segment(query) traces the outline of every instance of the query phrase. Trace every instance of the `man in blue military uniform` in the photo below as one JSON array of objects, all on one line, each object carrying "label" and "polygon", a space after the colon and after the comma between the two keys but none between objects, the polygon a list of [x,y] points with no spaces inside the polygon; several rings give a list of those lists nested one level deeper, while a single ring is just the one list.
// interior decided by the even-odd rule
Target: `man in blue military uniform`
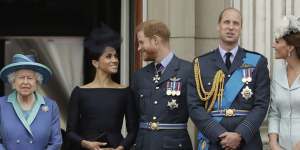
[{"label": "man in blue military uniform", "polygon": [[187,129],[188,113],[186,97],[186,85],[189,73],[192,71],[192,64],[177,57],[173,53],[170,48],[169,41],[170,32],[166,25],[161,22],[152,20],[143,23],[138,26],[137,29],[138,50],[142,52],[145,61],[154,61],[136,72],[133,77],[132,87],[139,112],[139,128],[136,143],[136,149],[141,150],[179,149],[192,150],[192,146]]},{"label": "man in blue military uniform", "polygon": [[263,121],[267,111],[269,102],[270,90],[269,72],[267,66],[267,61],[265,57],[255,52],[248,51],[243,48],[238,46],[238,42],[242,27],[242,18],[240,13],[237,9],[231,8],[227,8],[222,11],[219,17],[218,26],[219,38],[219,47],[211,52],[194,59],[194,76],[189,79],[188,84],[188,105],[191,118],[199,130],[198,136],[199,144],[198,149],[201,150],[229,149],[256,150],[262,149],[262,143],[259,131],[259,127]]}]

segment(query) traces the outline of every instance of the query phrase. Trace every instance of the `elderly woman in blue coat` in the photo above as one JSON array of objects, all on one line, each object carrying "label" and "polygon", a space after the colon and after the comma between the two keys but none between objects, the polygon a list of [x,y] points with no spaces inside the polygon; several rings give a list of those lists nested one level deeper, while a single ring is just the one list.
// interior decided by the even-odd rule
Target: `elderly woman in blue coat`
[{"label": "elderly woman in blue coat", "polygon": [[62,143],[62,138],[60,130],[59,111],[57,104],[49,98],[41,95],[36,91],[39,84],[43,84],[47,82],[52,74],[49,68],[39,63],[35,62],[34,57],[30,55],[15,54],[12,59],[12,63],[5,66],[0,72],[1,79],[6,83],[10,83],[14,91],[7,96],[1,97],[0,98],[0,150],[59,150]]}]

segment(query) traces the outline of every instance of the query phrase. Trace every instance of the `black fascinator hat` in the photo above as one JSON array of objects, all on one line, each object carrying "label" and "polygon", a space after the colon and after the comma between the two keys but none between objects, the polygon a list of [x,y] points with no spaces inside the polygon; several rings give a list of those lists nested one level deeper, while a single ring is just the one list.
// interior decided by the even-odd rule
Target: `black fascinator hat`
[{"label": "black fascinator hat", "polygon": [[113,30],[108,26],[102,23],[100,26],[92,30],[92,31],[87,38],[86,36],[84,43],[84,47],[87,49],[91,59],[98,59],[102,54],[106,47],[111,47],[117,50],[120,46],[121,42],[121,38],[119,34]]}]

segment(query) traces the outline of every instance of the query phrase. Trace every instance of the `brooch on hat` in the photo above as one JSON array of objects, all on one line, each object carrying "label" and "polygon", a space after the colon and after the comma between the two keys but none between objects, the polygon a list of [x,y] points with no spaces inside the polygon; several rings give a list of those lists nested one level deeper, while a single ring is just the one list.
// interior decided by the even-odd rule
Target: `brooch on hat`
[{"label": "brooch on hat", "polygon": [[167,106],[172,110],[178,108],[179,104],[177,103],[176,99],[172,99],[169,101],[168,102]]},{"label": "brooch on hat", "polygon": [[43,112],[48,112],[49,111],[49,107],[47,106],[42,106],[42,108],[41,108]]}]

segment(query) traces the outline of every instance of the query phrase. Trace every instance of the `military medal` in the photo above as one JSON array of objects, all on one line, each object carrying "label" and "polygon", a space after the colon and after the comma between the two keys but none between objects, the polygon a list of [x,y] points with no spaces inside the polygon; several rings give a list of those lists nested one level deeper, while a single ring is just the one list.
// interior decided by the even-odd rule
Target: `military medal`
[{"label": "military medal", "polygon": [[167,84],[167,89],[166,87],[167,91],[166,89],[166,95],[170,96],[172,94],[171,89],[171,85],[172,83],[168,81]]},{"label": "military medal", "polygon": [[252,82],[252,74],[253,68],[247,68],[247,76],[246,81],[249,82],[247,83]]},{"label": "military medal", "polygon": [[243,64],[242,67],[243,75],[242,82],[248,84],[250,82],[252,82],[252,73],[253,69],[251,65],[247,64]]},{"label": "military medal", "polygon": [[248,64],[243,64],[242,67],[243,75],[242,82],[246,84],[245,88],[242,89],[241,94],[243,98],[247,100],[251,98],[253,94],[252,89],[249,88],[248,83],[252,82],[252,73],[254,69],[252,65]]},{"label": "military medal", "polygon": [[243,75],[242,82],[244,83],[248,82],[247,81],[246,69],[242,69]]},{"label": "military medal", "polygon": [[244,99],[245,98],[247,100],[252,97],[253,93],[251,89],[247,86],[242,90],[242,92],[241,93]]},{"label": "military medal", "polygon": [[156,83],[158,83],[158,82],[160,79],[159,75],[157,74],[153,77],[153,81]]},{"label": "military medal", "polygon": [[176,90],[176,96],[180,96],[181,92],[181,84],[182,83],[178,82]]},{"label": "military medal", "polygon": [[173,82],[171,95],[174,96],[176,95],[176,84],[178,83],[174,82]]},{"label": "military medal", "polygon": [[181,94],[180,89],[180,82],[177,82],[182,79],[180,78],[172,77],[174,78],[170,78],[171,82],[171,95],[174,96],[179,96]]},{"label": "military medal", "polygon": [[171,99],[171,101],[168,101],[168,102],[167,106],[172,110],[178,108],[179,104],[177,104],[176,99]]}]

